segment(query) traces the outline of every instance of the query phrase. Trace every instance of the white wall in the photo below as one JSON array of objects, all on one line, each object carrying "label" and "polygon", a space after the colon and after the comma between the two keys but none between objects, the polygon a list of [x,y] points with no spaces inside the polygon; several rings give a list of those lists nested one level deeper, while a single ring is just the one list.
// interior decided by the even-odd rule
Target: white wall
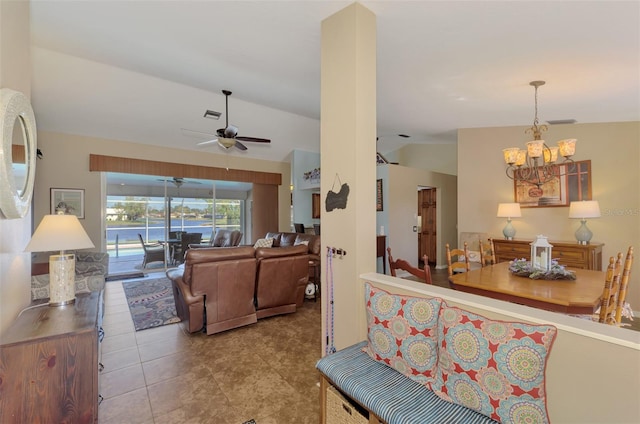
[{"label": "white wall", "polygon": [[[0,334],[10,325],[21,309],[30,303],[30,291],[31,257],[29,253],[25,253],[24,249],[30,239],[32,218],[31,208],[23,219],[6,219],[0,216]],[[9,88],[21,92],[30,98],[30,13],[28,1],[0,1],[0,88]]]},{"label": "white wall", "polygon": [[292,231],[293,229],[293,223],[302,223],[307,227],[311,227],[315,224],[319,224],[321,220],[312,218],[312,193],[320,193],[320,187],[319,183],[311,188],[310,182],[305,182],[303,177],[304,173],[308,172],[320,167],[320,154],[316,153],[298,150],[294,150],[291,166],[291,179],[293,186],[293,216]]}]

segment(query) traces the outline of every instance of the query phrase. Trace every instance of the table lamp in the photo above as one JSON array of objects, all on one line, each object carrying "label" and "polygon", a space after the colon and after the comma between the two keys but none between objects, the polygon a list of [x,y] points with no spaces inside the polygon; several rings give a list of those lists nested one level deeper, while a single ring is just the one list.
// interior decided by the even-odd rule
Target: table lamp
[{"label": "table lamp", "polygon": [[570,219],[581,219],[581,225],[575,233],[578,244],[584,245],[589,244],[593,234],[586,225],[586,218],[599,218],[601,215],[598,201],[590,200],[592,201],[576,201],[570,203],[569,216]]},{"label": "table lamp", "polygon": [[49,261],[50,293],[49,306],[61,306],[73,303],[75,299],[75,253],[65,253],[65,250],[93,248],[94,245],[75,215],[56,214],[58,215],[45,215],[25,249],[28,252],[44,252],[60,250],[60,254],[50,256]]},{"label": "table lamp", "polygon": [[511,223],[511,218],[517,218],[521,217],[520,203],[500,203],[498,206],[497,217],[507,217],[507,225],[504,227],[503,232],[504,237],[508,240],[513,240],[516,232],[514,228]]}]

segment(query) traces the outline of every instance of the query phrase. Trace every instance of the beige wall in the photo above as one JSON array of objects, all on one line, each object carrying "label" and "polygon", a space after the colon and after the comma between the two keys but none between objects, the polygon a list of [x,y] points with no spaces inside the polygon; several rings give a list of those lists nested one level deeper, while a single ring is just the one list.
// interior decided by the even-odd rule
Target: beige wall
[{"label": "beige wall", "polygon": [[[9,326],[18,312],[30,302],[30,255],[23,250],[31,237],[31,229],[32,211],[30,209],[23,219],[0,219],[0,335]],[[30,28],[29,24],[30,14],[29,1],[0,1],[0,88],[9,88],[21,92],[30,98]]]},{"label": "beige wall", "polygon": [[[322,21],[321,30],[321,199],[323,204],[329,190],[340,191],[340,184],[348,184],[350,190],[345,208],[322,212],[322,244],[346,250],[347,254],[342,260],[334,259],[333,264],[334,298],[335,346],[339,348],[347,346],[357,340],[357,324],[366,318],[360,301],[362,295],[357,286],[357,277],[360,273],[375,271],[375,199],[376,157],[374,140],[376,136],[376,21],[374,15],[357,2]],[[322,271],[322,293],[329,293],[326,289],[327,272]],[[323,296],[323,314],[327,312],[327,296]],[[323,250],[321,269],[326,269],[326,257]],[[327,324],[323,319],[323,335]]]},{"label": "beige wall", "polygon": [[38,161],[38,171],[36,175],[34,198],[34,221],[39,222],[43,215],[50,213],[50,188],[73,188],[85,190],[85,219],[80,221],[98,250],[104,250],[102,229],[103,217],[102,181],[100,172],[89,172],[89,154],[97,154],[187,164],[269,172],[281,173],[283,183],[279,188],[279,230],[288,231],[290,227],[290,217],[289,194],[290,167],[288,163],[254,160],[210,153],[173,149],[102,139],[57,133],[41,132],[38,136],[38,144],[44,155],[43,159]]},{"label": "beige wall", "polygon": [[[626,252],[628,246],[633,245],[637,253],[640,248],[640,130],[640,121],[617,123],[581,124],[551,126],[544,137],[549,144],[555,145],[557,140],[568,138],[578,138],[575,160],[592,160],[592,198],[599,201],[602,217],[587,222],[594,235],[592,241],[605,243],[603,251],[603,262],[608,263],[608,258],[618,252]],[[487,232],[495,237],[501,237],[505,219],[495,217],[498,203],[513,201],[513,182],[505,176],[505,167],[502,157],[502,149],[515,146],[522,147],[528,139],[524,132],[525,127],[504,127],[496,128],[460,129],[458,139],[458,232]],[[575,241],[574,233],[579,226],[579,220],[568,219],[568,207],[553,207],[549,208],[522,208],[522,218],[513,220],[517,238],[532,238],[539,233],[548,236],[550,240]],[[628,300],[634,310],[640,311],[640,274],[635,263],[629,285]]]},{"label": "beige wall", "polygon": [[446,267],[446,259],[444,246],[447,242],[451,243],[457,239],[456,221],[457,205],[457,177],[421,169],[409,168],[397,165],[382,165],[378,167],[379,177],[385,179],[383,198],[386,206],[384,211],[379,213],[385,216],[383,224],[379,221],[379,226],[384,224],[387,237],[387,245],[392,248],[393,258],[402,258],[417,266],[418,261],[418,233],[412,230],[417,223],[416,215],[418,211],[418,186],[436,188],[437,202],[436,230],[437,238],[437,257],[432,259],[436,260],[437,267]]},{"label": "beige wall", "polygon": [[400,165],[418,169],[426,169],[432,171],[452,175],[457,175],[457,146],[454,142],[453,144],[410,144],[389,155],[385,155],[390,161],[392,156]]}]

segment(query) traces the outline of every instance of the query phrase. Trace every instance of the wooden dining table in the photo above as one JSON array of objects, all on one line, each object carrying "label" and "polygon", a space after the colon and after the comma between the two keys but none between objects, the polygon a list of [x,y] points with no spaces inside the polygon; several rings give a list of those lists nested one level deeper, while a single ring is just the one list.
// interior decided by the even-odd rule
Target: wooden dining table
[{"label": "wooden dining table", "polygon": [[578,269],[571,269],[576,275],[576,280],[539,280],[513,275],[509,270],[509,262],[504,262],[484,267],[467,272],[455,274],[449,278],[451,288],[461,291],[547,310],[571,314],[593,314],[599,306],[604,286],[605,273],[601,271]]}]

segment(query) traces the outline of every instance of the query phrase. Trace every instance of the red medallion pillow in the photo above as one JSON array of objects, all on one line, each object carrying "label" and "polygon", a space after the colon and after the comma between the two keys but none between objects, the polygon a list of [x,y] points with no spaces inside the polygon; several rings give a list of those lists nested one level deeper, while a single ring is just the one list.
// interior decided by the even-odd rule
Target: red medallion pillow
[{"label": "red medallion pillow", "polygon": [[455,307],[450,307],[444,303],[440,311],[438,320],[439,358],[435,380],[431,387],[436,394],[445,400],[465,406],[503,423],[549,423],[546,404],[545,375],[547,359],[558,329],[553,326],[491,320]]},{"label": "red medallion pillow", "polygon": [[364,349],[373,359],[385,363],[411,379],[427,385],[433,381],[437,363],[437,322],[438,314],[442,300],[437,298],[424,298],[394,295],[365,283],[365,294],[368,328],[368,345]]}]

